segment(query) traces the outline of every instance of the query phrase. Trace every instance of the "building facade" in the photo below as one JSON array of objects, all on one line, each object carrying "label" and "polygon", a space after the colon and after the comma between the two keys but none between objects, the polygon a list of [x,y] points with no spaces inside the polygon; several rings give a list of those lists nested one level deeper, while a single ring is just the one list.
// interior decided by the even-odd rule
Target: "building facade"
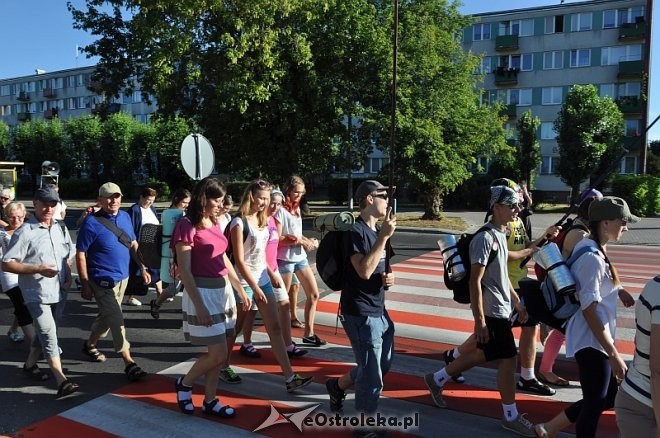
[{"label": "building facade", "polygon": [[57,117],[64,120],[85,115],[95,114],[103,104],[107,105],[109,112],[123,111],[132,115],[141,122],[147,122],[152,114],[156,109],[156,105],[149,104],[143,101],[139,87],[131,94],[107,102],[105,97],[98,92],[97,84],[91,80],[95,67],[90,66],[50,72],[36,70],[34,75],[25,76],[7,79],[0,79],[0,119],[12,127],[22,121],[37,119],[50,119]]},{"label": "building facade", "polygon": [[[562,192],[568,190],[556,174],[559,152],[553,124],[569,90],[575,84],[594,84],[598,89],[601,97],[609,96],[617,103],[625,118],[625,147],[630,151],[621,163],[620,172],[629,174],[640,173],[643,158],[641,145],[646,146],[646,127],[648,123],[648,105],[644,81],[649,72],[650,30],[646,0],[594,0],[574,3],[476,14],[474,24],[464,31],[464,48],[483,57],[479,71],[483,75],[484,103],[503,102],[508,116],[507,131],[512,138],[516,131],[517,117],[529,110],[542,121],[538,134],[543,162],[537,172],[535,189],[548,192]],[[479,163],[487,167],[488,157],[480,157]]]}]

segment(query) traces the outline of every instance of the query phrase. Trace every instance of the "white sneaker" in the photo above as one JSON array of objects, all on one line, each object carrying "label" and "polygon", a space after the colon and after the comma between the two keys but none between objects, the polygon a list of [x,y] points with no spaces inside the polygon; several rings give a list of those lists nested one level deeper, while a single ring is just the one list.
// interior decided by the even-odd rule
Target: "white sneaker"
[{"label": "white sneaker", "polygon": [[125,305],[130,306],[141,306],[143,303],[134,297],[132,297],[127,300],[126,299]]}]

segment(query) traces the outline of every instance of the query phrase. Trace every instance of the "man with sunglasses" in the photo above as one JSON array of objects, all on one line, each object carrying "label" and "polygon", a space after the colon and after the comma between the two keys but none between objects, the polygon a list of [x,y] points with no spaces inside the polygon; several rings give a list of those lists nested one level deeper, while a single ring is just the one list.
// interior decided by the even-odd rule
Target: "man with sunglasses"
[{"label": "man with sunglasses", "polygon": [[[359,204],[360,214],[346,239],[346,250],[349,258],[346,262],[344,281],[340,300],[341,320],[347,336],[351,342],[357,365],[349,372],[339,378],[329,379],[326,383],[332,411],[341,412],[346,390],[355,386],[355,407],[358,412],[371,416],[376,414],[379,397],[383,387],[383,377],[389,371],[393,357],[394,325],[385,308],[385,290],[394,284],[394,274],[385,270],[386,245],[396,229],[396,220],[387,202],[389,188],[374,180],[365,180],[356,188],[355,197]],[[371,436],[375,431],[356,431],[355,436]],[[383,223],[380,227],[376,225],[381,218]]]},{"label": "man with sunglasses", "polygon": [[[490,205],[487,217],[492,216],[487,226],[489,230],[476,234],[472,240],[469,248],[471,268],[469,284],[470,288],[471,308],[475,321],[473,337],[476,341],[476,348],[463,353],[445,367],[434,373],[425,374],[424,380],[431,394],[433,402],[440,408],[446,408],[447,404],[442,395],[444,385],[450,379],[473,367],[489,361],[499,360],[497,383],[502,401],[503,415],[501,423],[502,427],[523,436],[534,437],[533,424],[518,412],[515,400],[515,374],[517,350],[509,319],[513,306],[518,312],[520,322],[527,321],[527,314],[509,279],[507,268],[508,252],[506,238],[506,225],[516,218],[520,208],[518,194],[511,188],[504,186],[490,187]],[[493,250],[497,256],[489,263],[490,255]]]}]

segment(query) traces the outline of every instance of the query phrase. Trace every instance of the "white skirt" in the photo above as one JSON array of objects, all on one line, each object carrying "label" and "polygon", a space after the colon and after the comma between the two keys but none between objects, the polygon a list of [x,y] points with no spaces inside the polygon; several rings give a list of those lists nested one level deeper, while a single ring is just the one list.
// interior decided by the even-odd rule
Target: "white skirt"
[{"label": "white skirt", "polygon": [[183,328],[185,339],[195,345],[212,345],[226,342],[226,336],[236,336],[235,332],[237,309],[232,287],[225,276],[223,286],[210,288],[197,286],[201,298],[213,321],[211,326],[198,325],[195,307],[186,290],[184,290],[182,302]]}]

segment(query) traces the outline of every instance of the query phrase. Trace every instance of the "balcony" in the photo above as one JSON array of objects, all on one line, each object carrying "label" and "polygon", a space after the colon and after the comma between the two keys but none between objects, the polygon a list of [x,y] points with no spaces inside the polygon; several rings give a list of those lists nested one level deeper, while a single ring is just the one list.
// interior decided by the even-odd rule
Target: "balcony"
[{"label": "balcony", "polygon": [[517,85],[518,81],[517,77],[520,70],[519,68],[511,68],[497,67],[493,72],[494,76],[494,80],[496,85]]},{"label": "balcony", "polygon": [[639,78],[642,76],[643,66],[643,62],[640,60],[636,60],[634,61],[623,61],[619,62],[619,71],[617,77],[620,78]]},{"label": "balcony", "polygon": [[509,51],[518,50],[519,46],[518,39],[519,39],[518,35],[502,35],[496,37],[495,42],[495,51]]},{"label": "balcony", "polygon": [[500,111],[500,115],[502,116],[506,116],[510,119],[515,119],[517,116],[517,105],[515,104],[510,104],[506,105],[503,105],[502,109]]},{"label": "balcony", "polygon": [[19,122],[23,122],[31,120],[31,113],[27,112],[21,112],[17,114],[17,118]]},{"label": "balcony", "polygon": [[58,116],[59,110],[58,108],[51,108],[53,109],[48,109],[44,111],[44,118],[47,119],[51,119]]},{"label": "balcony", "polygon": [[56,96],[56,92],[50,87],[43,89],[43,96],[46,98],[55,98]]},{"label": "balcony", "polygon": [[644,17],[636,17],[643,19],[634,23],[624,23],[619,29],[619,40],[624,41],[629,41],[640,40],[645,38],[647,33],[647,25],[643,18]]},{"label": "balcony", "polygon": [[637,96],[622,96],[615,100],[617,104],[622,113],[627,114],[637,114],[641,113],[642,109],[642,103],[641,99]]},{"label": "balcony", "polygon": [[623,147],[630,153],[636,152],[640,150],[641,140],[642,142],[642,137],[638,135],[633,135],[631,136],[627,135],[622,138]]},{"label": "balcony", "polygon": [[24,91],[20,91],[17,97],[17,100],[22,101],[29,101],[30,99],[28,92]]}]

